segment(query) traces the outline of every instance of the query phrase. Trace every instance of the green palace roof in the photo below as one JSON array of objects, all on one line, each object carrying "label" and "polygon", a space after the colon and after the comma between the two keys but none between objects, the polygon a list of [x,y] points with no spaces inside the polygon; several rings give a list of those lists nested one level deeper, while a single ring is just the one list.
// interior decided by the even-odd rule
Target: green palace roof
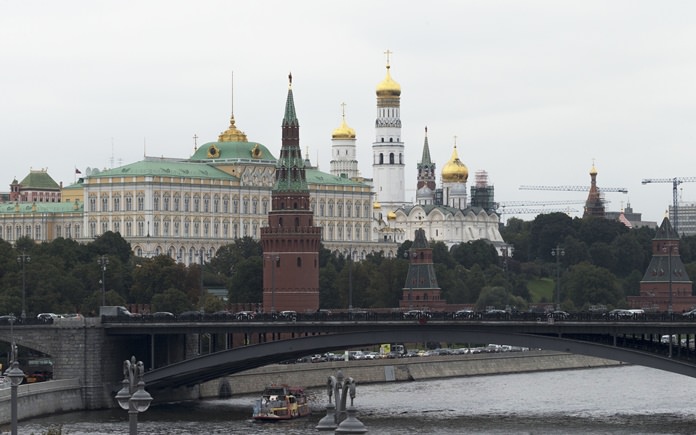
[{"label": "green palace roof", "polygon": [[23,189],[53,190],[59,190],[60,186],[56,183],[46,171],[42,170],[37,171],[31,170],[29,174],[19,183]]},{"label": "green palace roof", "polygon": [[120,167],[90,174],[90,178],[118,177],[131,176],[145,176],[180,177],[214,179],[235,179],[237,178],[208,164],[203,164],[199,162],[194,162],[162,158],[153,158],[149,157],[144,160]]},{"label": "green palace roof", "polygon": [[221,142],[210,142],[203,145],[198,148],[191,157],[189,161],[196,161],[221,163],[228,162],[254,162],[270,164],[275,164],[276,158],[265,146],[257,142],[248,142],[244,141],[236,142],[231,142],[223,141]]}]

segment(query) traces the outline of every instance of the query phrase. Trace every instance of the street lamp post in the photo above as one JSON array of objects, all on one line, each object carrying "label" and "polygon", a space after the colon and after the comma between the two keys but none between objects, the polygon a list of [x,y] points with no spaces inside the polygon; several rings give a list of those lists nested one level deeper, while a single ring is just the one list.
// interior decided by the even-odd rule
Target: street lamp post
[{"label": "street lamp post", "polygon": [[675,247],[671,245],[663,248],[663,252],[667,250],[668,256],[668,314],[671,316],[673,313],[673,302],[672,279],[672,253]]},{"label": "street lamp post", "polygon": [[[413,307],[413,286],[415,283],[415,278],[413,278],[408,282],[410,282],[409,293],[408,300],[409,298],[409,309],[410,311]],[[417,253],[409,250],[409,251],[404,253],[404,257],[408,258],[409,260],[409,270],[410,272],[411,264],[416,257],[417,257]]]},{"label": "street lamp post", "polygon": [[10,379],[11,383],[11,435],[18,435],[18,412],[17,408],[18,396],[18,387],[24,379],[25,375],[23,371],[19,367],[17,359],[17,347],[15,343],[12,329],[14,321],[10,314],[11,343],[10,364],[10,368],[3,374]]},{"label": "street lamp post", "polygon": [[556,310],[560,310],[560,257],[565,254],[565,250],[557,245],[554,249],[553,247],[551,253],[556,259]]},{"label": "street lamp post", "polygon": [[349,267],[349,283],[348,281],[349,287],[349,297],[348,306],[349,312],[351,312],[353,308],[353,293],[352,272],[352,247],[351,245],[350,250],[350,251],[348,255]]},{"label": "street lamp post", "polygon": [[274,317],[275,313],[275,269],[280,259],[279,255],[275,255],[272,259],[272,270],[271,301],[271,313]]},{"label": "street lamp post", "polygon": [[[199,250],[200,268],[201,290],[201,294],[200,309],[201,313],[204,313],[205,290],[204,285],[203,267],[204,265],[204,249]],[[210,260],[210,255],[206,253],[205,258]]]},{"label": "street lamp post", "polygon": [[137,435],[137,417],[139,412],[144,412],[148,409],[153,398],[145,389],[145,383],[143,379],[144,371],[144,366],[142,361],[136,361],[135,355],[129,360],[125,360],[123,366],[124,378],[122,382],[123,388],[116,394],[116,399],[121,409],[128,410],[129,418],[129,435]]},{"label": "street lamp post", "polygon": [[101,281],[102,287],[102,306],[106,306],[105,299],[105,272],[107,268],[107,266],[109,262],[108,257],[105,255],[101,255],[97,261],[100,266],[102,273],[102,277]]},{"label": "street lamp post", "polygon": [[25,264],[30,262],[30,256],[26,254],[23,249],[22,254],[18,255],[17,260],[18,263],[21,264],[22,270],[22,305],[21,318],[23,321],[26,317],[26,291],[25,268]]}]

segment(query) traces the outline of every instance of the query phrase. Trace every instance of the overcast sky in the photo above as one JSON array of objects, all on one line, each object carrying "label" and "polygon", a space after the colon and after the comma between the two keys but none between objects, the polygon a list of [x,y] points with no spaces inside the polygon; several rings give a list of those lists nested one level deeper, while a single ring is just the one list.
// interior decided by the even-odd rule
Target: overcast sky
[{"label": "overcast sky", "polygon": [[[219,133],[227,128],[232,107],[231,76],[234,71],[234,114],[239,128],[278,155],[289,71],[293,73],[293,87],[303,153],[308,147],[310,160],[329,173],[331,133],[341,122],[341,103],[346,102],[346,122],[356,130],[361,174],[372,178],[371,145],[375,137],[376,85],[385,78],[385,50],[391,50],[391,77],[401,85],[402,140],[406,143],[406,198],[415,197],[416,165],[421,158],[425,125],[438,174],[450,157],[456,136],[459,156],[470,170],[469,187],[476,171],[486,170],[499,202],[586,200],[587,192],[521,191],[520,185],[559,185],[588,186],[594,158],[600,187],[626,187],[629,194],[607,193],[607,210],[619,210],[627,201],[647,220],[660,222],[673,198],[671,183],[641,185],[642,178],[696,177],[696,1],[462,1],[404,2],[371,0],[325,1],[12,1],[0,0],[0,138],[4,150],[0,165],[2,191],[7,191],[14,176],[20,181],[32,169],[46,168],[55,181],[72,184],[75,169],[113,167],[138,161],[144,155],[189,158],[197,134],[199,145],[216,140]],[[683,183],[679,190],[683,201],[696,201],[696,183]],[[520,219],[533,220],[534,214],[520,214]],[[574,208],[582,212],[582,204],[562,206]]]}]

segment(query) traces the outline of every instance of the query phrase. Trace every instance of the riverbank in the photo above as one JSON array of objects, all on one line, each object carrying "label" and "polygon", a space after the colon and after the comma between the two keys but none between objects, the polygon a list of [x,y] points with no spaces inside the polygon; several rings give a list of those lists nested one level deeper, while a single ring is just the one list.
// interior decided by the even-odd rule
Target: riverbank
[{"label": "riverbank", "polygon": [[200,398],[225,398],[235,395],[259,393],[270,383],[301,385],[308,388],[321,387],[326,385],[328,377],[340,370],[360,384],[391,382],[403,382],[454,377],[481,376],[491,375],[620,366],[622,362],[553,351],[532,350],[523,352],[515,352],[437,356],[414,358],[365,360],[361,361],[341,361],[314,363],[280,364],[262,367],[201,384],[199,390]]}]

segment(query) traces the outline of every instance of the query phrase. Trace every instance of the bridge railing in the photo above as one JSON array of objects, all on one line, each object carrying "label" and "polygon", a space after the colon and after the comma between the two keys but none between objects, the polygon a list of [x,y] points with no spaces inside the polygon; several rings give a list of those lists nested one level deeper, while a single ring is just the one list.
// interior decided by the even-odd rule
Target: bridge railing
[{"label": "bridge railing", "polygon": [[255,313],[251,312],[235,313],[220,312],[214,313],[189,312],[165,317],[149,315],[133,317],[117,317],[101,316],[102,323],[169,323],[192,322],[325,322],[368,321],[372,322],[417,321],[422,322],[445,321],[449,322],[512,321],[545,322],[608,322],[692,322],[696,323],[696,316],[685,316],[680,313],[637,313],[629,315],[624,314],[620,315],[610,313],[580,312],[567,313],[558,311],[550,313],[496,311],[492,312],[473,312],[463,315],[453,312],[433,312],[420,310],[400,311],[387,311],[361,310],[330,312],[326,310],[307,313],[288,311],[273,313]]}]

